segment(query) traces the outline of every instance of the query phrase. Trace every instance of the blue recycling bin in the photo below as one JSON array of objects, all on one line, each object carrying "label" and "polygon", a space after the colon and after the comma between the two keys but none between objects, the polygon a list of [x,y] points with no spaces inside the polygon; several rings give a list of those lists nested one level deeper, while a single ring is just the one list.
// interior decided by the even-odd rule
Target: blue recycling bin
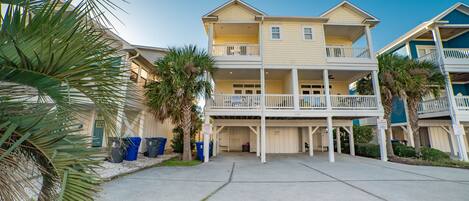
[{"label": "blue recycling bin", "polygon": [[158,151],[158,155],[163,155],[165,150],[165,145],[167,141],[167,138],[161,137],[157,137],[156,139],[158,140],[159,146]]},{"label": "blue recycling bin", "polygon": [[[204,142],[196,142],[195,145],[196,143],[197,159],[203,161],[204,159]],[[213,144],[214,143],[210,142],[209,147],[209,157],[211,157],[213,153]]]},{"label": "blue recycling bin", "polygon": [[141,142],[141,138],[139,137],[128,137],[130,138],[126,138],[126,142],[127,146],[125,153],[124,160],[131,161],[133,161],[137,159],[138,154],[139,146]]}]

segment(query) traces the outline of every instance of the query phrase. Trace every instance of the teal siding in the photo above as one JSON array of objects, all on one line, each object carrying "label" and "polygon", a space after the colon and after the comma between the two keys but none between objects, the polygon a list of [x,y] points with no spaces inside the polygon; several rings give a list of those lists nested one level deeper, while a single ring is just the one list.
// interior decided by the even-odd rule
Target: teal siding
[{"label": "teal siding", "polygon": [[391,122],[392,123],[403,123],[407,122],[404,103],[401,98],[395,97],[394,96],[392,103]]},{"label": "teal siding", "polygon": [[453,84],[453,89],[454,95],[458,95],[460,93],[463,95],[469,95],[469,84]]},{"label": "teal siding", "polygon": [[469,22],[469,16],[464,13],[460,12],[459,10],[455,10],[453,11],[441,19],[444,21],[449,21],[450,24],[468,24]]},{"label": "teal siding", "polygon": [[416,46],[419,45],[434,45],[436,44],[432,41],[410,41],[409,43],[411,55],[411,58],[415,59],[418,58],[418,55]]},{"label": "teal siding", "polygon": [[[449,48],[469,48],[469,32],[467,32],[463,34],[444,43],[444,47]],[[467,24],[469,24],[469,21],[467,21]]]}]

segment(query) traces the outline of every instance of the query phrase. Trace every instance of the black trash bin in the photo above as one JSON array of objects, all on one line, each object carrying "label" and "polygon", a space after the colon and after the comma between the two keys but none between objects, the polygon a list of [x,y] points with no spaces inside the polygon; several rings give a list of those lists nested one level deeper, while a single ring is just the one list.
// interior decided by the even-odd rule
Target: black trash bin
[{"label": "black trash bin", "polygon": [[160,143],[158,139],[159,138],[145,138],[146,140],[146,144],[147,150],[145,154],[147,157],[154,158],[158,156],[159,152],[159,147]]},{"label": "black trash bin", "polygon": [[124,157],[125,147],[125,143],[123,143],[122,139],[115,137],[109,137],[108,140],[108,147],[110,147],[110,149],[109,162],[114,163],[120,163],[123,161]]}]

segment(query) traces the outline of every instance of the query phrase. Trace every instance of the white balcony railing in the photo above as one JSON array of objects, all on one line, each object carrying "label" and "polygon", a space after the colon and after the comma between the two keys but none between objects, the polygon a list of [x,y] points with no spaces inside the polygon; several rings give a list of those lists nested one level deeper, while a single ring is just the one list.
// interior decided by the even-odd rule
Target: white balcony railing
[{"label": "white balcony railing", "polygon": [[265,97],[266,105],[266,109],[293,109],[294,107],[294,102],[293,95],[287,94],[266,94]]},{"label": "white balcony railing", "polygon": [[[261,109],[261,95],[215,94],[207,103],[209,109]],[[331,95],[331,105],[333,110],[376,110],[378,109],[375,95]],[[295,97],[291,94],[265,94],[265,110],[295,110]],[[298,105],[301,110],[327,110],[326,95],[300,95]]]},{"label": "white balcony railing", "polygon": [[458,110],[469,110],[469,96],[455,96],[455,100],[456,104]]},{"label": "white balcony railing", "polygon": [[377,109],[377,107],[376,96],[372,95],[331,95],[331,105],[333,110],[372,110]]},{"label": "white balcony railing", "polygon": [[257,44],[216,44],[218,45],[213,45],[212,55],[215,56],[259,56],[259,45]]},{"label": "white balcony railing", "polygon": [[326,101],[326,96],[324,95],[300,95],[299,99],[300,103],[299,102],[300,109],[325,109],[327,108]]},{"label": "white balcony railing", "polygon": [[445,58],[446,59],[469,59],[469,48],[444,48],[443,50]]},{"label": "white balcony railing", "polygon": [[426,61],[434,63],[437,63],[438,59],[437,53],[436,52],[432,52],[427,54],[426,54],[418,58],[417,60],[422,61]]},{"label": "white balcony railing", "polygon": [[326,55],[327,57],[338,58],[370,58],[370,53],[368,48],[344,47],[346,46],[326,46]]},{"label": "white balcony railing", "polygon": [[209,107],[213,108],[214,109],[258,109],[260,108],[260,104],[261,96],[259,95],[248,95],[228,94],[217,94],[213,95],[211,100],[209,103]]},{"label": "white balcony railing", "polygon": [[441,97],[437,99],[427,100],[420,102],[418,109],[418,114],[422,114],[431,113],[441,112],[448,111],[448,99],[445,97]]}]

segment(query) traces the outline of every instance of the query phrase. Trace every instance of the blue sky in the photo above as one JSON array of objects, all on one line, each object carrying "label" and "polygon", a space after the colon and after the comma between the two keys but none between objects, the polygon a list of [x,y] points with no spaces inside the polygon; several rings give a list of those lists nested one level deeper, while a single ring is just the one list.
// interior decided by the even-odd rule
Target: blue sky
[{"label": "blue sky", "polygon": [[[123,3],[119,3],[128,13],[119,12],[117,14],[122,22],[116,20],[112,20],[118,34],[126,40],[133,44],[163,47],[174,46],[178,46],[186,44],[195,44],[204,48],[207,46],[207,39],[201,21],[201,16],[218,6],[226,2],[228,0],[128,0],[129,4]],[[375,51],[376,51],[417,25],[433,17],[458,2],[469,4],[469,0],[349,0],[354,4],[380,19],[381,23],[377,27],[372,30]],[[245,0],[246,2],[270,15],[311,16],[318,16],[323,12],[341,2],[343,0]]]}]

